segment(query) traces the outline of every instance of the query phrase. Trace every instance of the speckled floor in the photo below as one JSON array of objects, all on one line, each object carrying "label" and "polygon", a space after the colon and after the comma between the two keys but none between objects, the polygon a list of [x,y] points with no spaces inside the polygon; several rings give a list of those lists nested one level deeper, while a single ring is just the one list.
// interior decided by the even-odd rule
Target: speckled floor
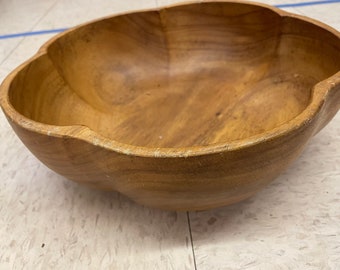
[{"label": "speckled floor", "polygon": [[[325,269],[340,270],[340,113],[336,116],[330,124],[311,140],[301,157],[283,174],[269,186],[247,201],[227,207],[203,212],[178,213],[161,211],[140,206],[115,193],[106,193],[89,189],[71,182],[51,171],[39,162],[22,144],[8,125],[4,115],[0,114],[0,269],[240,269]],[[14,68],[35,53],[40,46],[55,34],[30,34],[26,32],[67,28],[92,19],[116,13],[165,5],[179,1],[163,0],[96,1],[92,0],[28,0],[0,1],[0,81]],[[289,3],[285,10],[315,18],[340,30],[340,1],[327,1],[331,3],[301,5],[301,1],[268,0],[263,2],[277,5]],[[7,35],[22,33],[17,36]]]}]

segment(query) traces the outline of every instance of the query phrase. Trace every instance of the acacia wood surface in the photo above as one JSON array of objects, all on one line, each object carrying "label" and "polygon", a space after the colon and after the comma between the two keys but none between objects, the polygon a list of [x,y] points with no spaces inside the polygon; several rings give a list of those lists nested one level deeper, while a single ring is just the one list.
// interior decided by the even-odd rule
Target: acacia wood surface
[{"label": "acacia wood surface", "polygon": [[160,208],[181,210],[210,208],[237,202],[250,196],[273,179],[299,155],[309,138],[324,126],[339,109],[340,99],[340,44],[338,32],[317,22],[260,5],[226,2],[181,5],[156,10],[126,14],[100,20],[68,31],[45,45],[35,57],[13,72],[3,83],[1,91],[1,105],[15,131],[31,151],[50,168],[70,179],[98,188],[118,191],[143,204]]}]

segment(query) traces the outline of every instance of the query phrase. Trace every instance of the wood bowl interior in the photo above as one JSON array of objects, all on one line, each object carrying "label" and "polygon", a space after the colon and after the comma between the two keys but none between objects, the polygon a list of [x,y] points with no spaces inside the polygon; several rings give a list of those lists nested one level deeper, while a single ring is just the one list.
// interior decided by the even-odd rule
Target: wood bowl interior
[{"label": "wood bowl interior", "polygon": [[105,19],[74,29],[59,37],[47,46],[47,54],[43,54],[22,69],[13,81],[9,92],[11,105],[23,115],[37,122],[59,126],[83,125],[110,139],[131,145],[149,147],[180,147],[208,145],[244,139],[269,131],[291,120],[301,113],[310,103],[313,86],[340,70],[340,57],[337,39],[326,30],[298,18],[281,16],[269,8],[238,3],[205,3],[171,7],[166,9],[128,14]]}]

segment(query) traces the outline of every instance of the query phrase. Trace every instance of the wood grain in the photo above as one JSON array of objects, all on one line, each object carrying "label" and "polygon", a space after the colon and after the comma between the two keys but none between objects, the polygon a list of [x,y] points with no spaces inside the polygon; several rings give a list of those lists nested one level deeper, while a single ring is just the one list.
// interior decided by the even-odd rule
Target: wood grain
[{"label": "wood grain", "polygon": [[182,5],[156,10],[126,14],[104,19],[75,28],[57,37],[45,45],[38,54],[9,75],[1,87],[1,105],[13,128],[28,148],[49,167],[70,179],[98,188],[118,191],[143,204],[160,208],[181,210],[210,208],[237,202],[250,196],[263,187],[287,167],[300,153],[311,136],[327,124],[339,109],[340,99],[340,50],[339,33],[323,24],[262,5],[227,2],[211,2],[207,3]]}]

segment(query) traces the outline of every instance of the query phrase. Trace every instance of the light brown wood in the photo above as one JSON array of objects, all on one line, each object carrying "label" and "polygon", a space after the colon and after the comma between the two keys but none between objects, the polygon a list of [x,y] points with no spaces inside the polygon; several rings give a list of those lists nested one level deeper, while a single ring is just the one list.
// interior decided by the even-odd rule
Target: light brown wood
[{"label": "light brown wood", "polygon": [[311,136],[328,123],[340,107],[340,36],[338,32],[316,21],[287,13],[265,5],[242,2],[202,2],[120,15],[103,19],[74,28],[58,36],[43,46],[35,56],[12,72],[2,84],[0,96],[1,106],[14,130],[29,149],[50,168],[70,179],[97,188],[119,191],[138,202],[153,207],[178,210],[204,209],[230,204],[247,198],[271,181],[298,156]]}]

